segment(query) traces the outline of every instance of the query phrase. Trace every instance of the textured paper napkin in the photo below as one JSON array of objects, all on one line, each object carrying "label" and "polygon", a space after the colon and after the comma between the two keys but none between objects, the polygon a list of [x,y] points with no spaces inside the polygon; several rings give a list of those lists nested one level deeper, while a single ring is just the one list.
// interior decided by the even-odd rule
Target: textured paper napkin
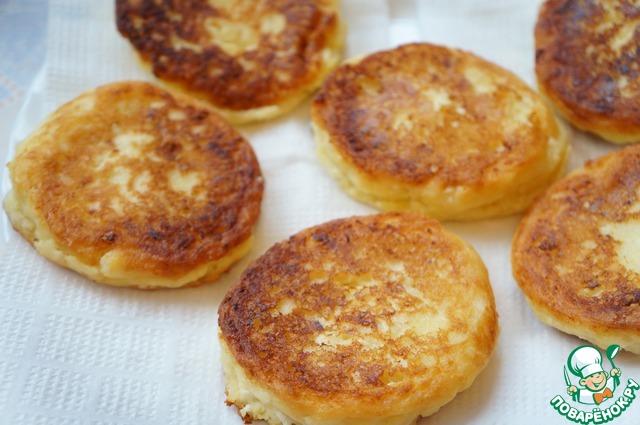
[{"label": "textured paper napkin", "polygon": [[[217,308],[231,282],[237,278],[247,263],[275,243],[304,228],[335,218],[375,211],[347,197],[317,163],[309,124],[308,101],[288,115],[269,123],[240,127],[256,151],[266,180],[265,196],[253,251],[217,283],[187,290],[146,292],[100,286],[43,259],[11,229],[4,214],[0,220],[0,424],[112,425],[119,424],[242,424],[234,409],[224,405],[224,387],[216,338]],[[500,318],[501,336],[493,358],[476,382],[433,416],[421,420],[420,424],[568,424],[548,403],[556,394],[566,394],[562,369],[568,355],[581,341],[541,325],[531,312],[511,276],[509,257],[510,241],[520,216],[509,218],[462,224],[445,224],[476,247],[489,269]],[[343,8],[348,24],[347,57],[370,52],[404,42],[422,40],[468,49],[517,73],[533,86],[533,27],[540,0],[459,0],[387,1],[344,0]],[[122,79],[150,79],[138,66],[127,42],[116,35],[112,0],[51,0],[46,65],[17,120],[9,143],[1,142],[3,151],[10,159],[14,146],[49,112],[62,103],[99,84]],[[613,148],[581,133],[575,133],[570,169]],[[640,380],[639,359],[623,352],[615,361],[625,377]],[[640,401],[613,422],[617,424],[637,424],[640,417]],[[6,170],[2,170],[2,196],[9,188]]]}]

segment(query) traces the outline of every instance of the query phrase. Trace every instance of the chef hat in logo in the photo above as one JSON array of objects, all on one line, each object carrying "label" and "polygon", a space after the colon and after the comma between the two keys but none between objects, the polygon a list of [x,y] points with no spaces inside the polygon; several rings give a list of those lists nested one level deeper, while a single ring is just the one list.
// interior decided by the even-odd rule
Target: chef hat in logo
[{"label": "chef hat in logo", "polygon": [[585,378],[595,373],[604,372],[601,364],[602,362],[602,357],[600,353],[596,348],[589,346],[583,346],[575,349],[570,355],[568,359],[568,367],[573,374],[580,377]]}]

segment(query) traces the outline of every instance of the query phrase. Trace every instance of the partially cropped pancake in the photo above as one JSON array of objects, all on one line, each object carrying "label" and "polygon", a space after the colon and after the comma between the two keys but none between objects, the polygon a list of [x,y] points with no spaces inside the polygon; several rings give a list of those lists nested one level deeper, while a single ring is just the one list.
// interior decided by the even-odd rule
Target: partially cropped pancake
[{"label": "partially cropped pancake", "polygon": [[391,50],[379,52],[341,66],[327,78],[312,104],[312,121],[319,157],[329,172],[352,197],[385,210],[414,210],[445,220],[472,220],[506,215],[522,211],[553,181],[563,174],[568,150],[566,136],[549,107],[517,76],[468,52],[423,43],[405,45]]},{"label": "partially cropped pancake", "polygon": [[437,221],[416,213],[398,212],[335,220],[304,230],[267,250],[264,255],[253,262],[230,288],[219,309],[219,333],[228,405],[235,405],[246,422],[263,418],[270,424],[324,425],[335,424],[364,425],[412,425],[419,416],[431,415],[461,391],[469,387],[488,362],[496,344],[498,327],[493,294],[484,264],[472,247],[443,228]]},{"label": "partially cropped pancake", "polygon": [[548,0],[541,6],[535,30],[536,56],[536,72],[540,89],[550,100],[560,113],[578,128],[594,133],[611,142],[620,143],[640,142],[640,3],[630,0]]},{"label": "partially cropped pancake", "polygon": [[640,145],[614,152],[593,161],[552,186],[525,215],[513,240],[512,253],[512,267],[514,276],[532,308],[543,323],[580,337],[603,348],[615,343],[636,354],[640,352]]},{"label": "partially cropped pancake", "polygon": [[117,27],[120,33],[129,40],[145,67],[149,68],[158,79],[169,86],[211,103],[221,114],[234,123],[268,119],[287,112],[317,88],[328,72],[338,64],[344,40],[344,29],[340,17],[338,0],[234,0],[159,2],[128,0],[116,0]]},{"label": "partially cropped pancake", "polygon": [[99,87],[84,94],[57,109],[26,139],[17,146],[15,157],[8,166],[13,187],[5,199],[4,207],[14,227],[45,257],[101,283],[142,288],[176,287],[214,280],[249,251],[252,241],[252,229],[259,216],[263,189],[263,181],[258,163],[250,144],[221,117],[210,108],[172,94],[149,83],[135,82],[118,82]]}]

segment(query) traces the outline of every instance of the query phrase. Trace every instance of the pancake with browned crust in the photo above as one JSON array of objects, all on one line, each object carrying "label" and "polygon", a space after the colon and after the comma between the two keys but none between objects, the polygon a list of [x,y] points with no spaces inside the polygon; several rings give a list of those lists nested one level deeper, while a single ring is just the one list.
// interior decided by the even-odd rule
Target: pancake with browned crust
[{"label": "pancake with browned crust", "polygon": [[636,146],[611,153],[589,163],[554,185],[541,197],[524,217],[513,240],[512,253],[513,274],[529,303],[542,322],[587,340],[603,348],[615,343],[632,352],[640,353],[640,147]]},{"label": "pancake with browned crust", "polygon": [[411,424],[420,416],[430,415],[471,384],[490,359],[498,337],[498,326],[492,290],[484,264],[472,247],[446,230],[435,220],[416,213],[400,212],[335,220],[303,231],[274,246],[248,267],[238,281],[231,286],[219,309],[219,330],[228,404],[236,406],[245,420],[264,419],[270,424],[310,424],[390,425]]},{"label": "pancake with browned crust", "polygon": [[344,36],[337,0],[208,0],[169,2],[158,2],[150,0],[116,0],[117,27],[120,33],[130,41],[142,62],[161,81],[188,94],[210,102],[223,116],[235,123],[268,119],[288,111],[318,87],[328,72],[338,64]]},{"label": "pancake with browned crust", "polygon": [[249,250],[252,242],[252,228],[259,215],[263,189],[263,181],[257,160],[249,143],[210,107],[198,104],[183,96],[177,96],[146,82],[118,82],[99,87],[80,96],[59,108],[26,139],[17,146],[15,157],[9,165],[12,190],[6,197],[4,205],[13,226],[45,257],[101,283],[144,288],[177,287],[216,279]]},{"label": "pancake with browned crust", "polygon": [[526,84],[513,74],[468,52],[423,43],[406,45],[391,50],[379,52],[341,66],[327,78],[312,105],[313,124],[319,157],[329,172],[352,197],[385,210],[414,210],[445,220],[471,220],[505,215],[523,211],[538,194],[563,173],[568,150],[566,136],[547,105]]},{"label": "pancake with browned crust", "polygon": [[596,134],[607,140],[617,143],[640,142],[640,3],[630,0],[548,0],[541,6],[535,31],[536,53],[536,71],[540,91],[546,95],[561,114],[577,127]]}]

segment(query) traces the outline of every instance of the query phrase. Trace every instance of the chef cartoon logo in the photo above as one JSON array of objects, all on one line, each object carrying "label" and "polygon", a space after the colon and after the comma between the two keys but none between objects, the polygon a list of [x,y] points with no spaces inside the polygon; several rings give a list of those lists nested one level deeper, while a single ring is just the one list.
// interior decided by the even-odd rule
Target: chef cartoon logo
[{"label": "chef cartoon logo", "polygon": [[[592,346],[585,345],[578,347],[571,352],[564,368],[564,379],[566,386],[566,393],[571,397],[571,401],[577,403],[580,408],[576,408],[559,395],[551,399],[551,405],[562,415],[573,422],[585,424],[599,424],[608,422],[621,415],[631,404],[636,397],[635,393],[640,387],[634,380],[630,379],[621,394],[615,395],[620,386],[622,371],[616,367],[613,360],[617,355],[620,349],[618,345],[610,345],[605,352],[608,364],[603,364],[603,357],[600,351]],[[590,407],[591,411],[582,410]]]},{"label": "chef cartoon logo", "polygon": [[[573,401],[576,401],[582,404],[594,404],[599,405],[605,400],[613,397],[613,394],[620,383],[621,370],[615,367],[613,359],[621,347],[612,344],[607,350],[607,356],[611,364],[612,368],[608,374],[602,367],[602,357],[600,352],[595,348],[591,346],[582,346],[575,349],[570,355],[564,370],[565,378],[565,382],[568,386],[567,393],[571,396]],[[573,375],[579,378],[579,388],[572,383],[567,372],[567,367]]]}]

